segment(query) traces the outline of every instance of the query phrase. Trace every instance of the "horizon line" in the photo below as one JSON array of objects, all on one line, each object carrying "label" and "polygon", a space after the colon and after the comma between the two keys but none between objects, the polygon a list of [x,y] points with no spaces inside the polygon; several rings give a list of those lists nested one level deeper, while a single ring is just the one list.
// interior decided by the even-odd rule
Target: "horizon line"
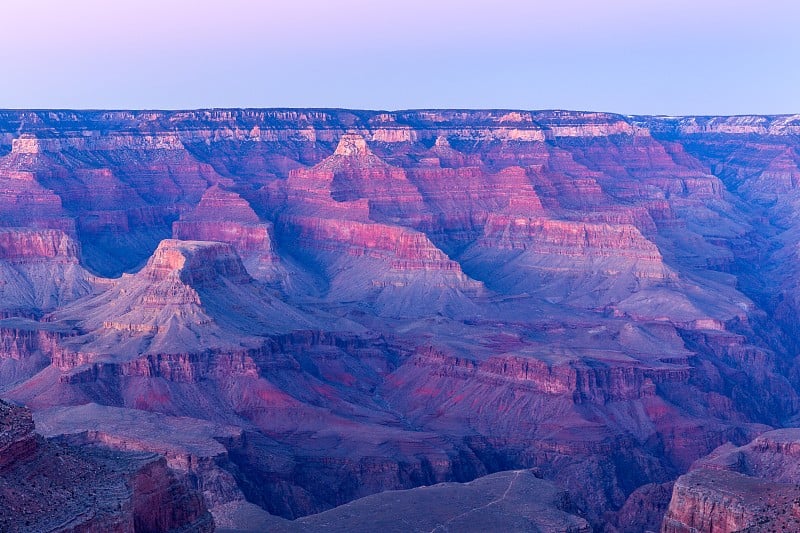
[{"label": "horizon line", "polygon": [[238,107],[213,106],[211,107],[163,108],[154,107],[132,108],[117,107],[101,108],[59,107],[33,107],[27,108],[19,107],[0,108],[0,113],[15,112],[74,112],[81,113],[104,112],[150,112],[165,113],[211,111],[320,111],[325,112],[336,111],[374,113],[404,113],[445,111],[460,112],[508,112],[551,113],[560,112],[580,114],[601,114],[632,118],[639,117],[647,117],[673,119],[700,118],[770,117],[771,118],[800,116],[800,113],[744,113],[722,114],[622,113],[623,112],[578,109],[558,108],[549,108],[535,109],[504,107],[431,107],[388,109],[351,108],[347,107],[325,106],[296,107],[292,106],[265,107],[249,106]]}]

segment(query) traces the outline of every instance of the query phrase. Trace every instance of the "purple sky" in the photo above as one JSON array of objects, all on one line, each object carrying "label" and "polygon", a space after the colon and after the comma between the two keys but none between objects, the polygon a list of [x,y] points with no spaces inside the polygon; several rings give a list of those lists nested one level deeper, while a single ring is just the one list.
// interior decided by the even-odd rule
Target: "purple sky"
[{"label": "purple sky", "polygon": [[21,0],[0,5],[0,108],[41,108],[342,107],[380,109],[425,108],[559,108],[651,114],[695,114],[800,113],[800,3],[795,0],[482,0]]}]

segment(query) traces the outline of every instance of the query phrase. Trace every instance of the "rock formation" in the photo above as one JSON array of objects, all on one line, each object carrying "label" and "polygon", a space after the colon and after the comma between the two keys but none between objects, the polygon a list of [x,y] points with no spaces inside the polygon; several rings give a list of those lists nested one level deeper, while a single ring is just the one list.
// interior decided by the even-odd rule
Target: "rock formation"
[{"label": "rock formation", "polygon": [[766,432],[745,446],[737,447],[728,443],[693,464],[692,470],[677,480],[661,533],[684,533],[692,531],[715,533],[738,531],[794,531],[800,527],[800,430],[794,428]]},{"label": "rock formation", "polygon": [[247,202],[239,195],[215,185],[207,190],[194,210],[183,216],[173,224],[173,236],[177,239],[185,240],[225,242],[233,246],[245,265],[250,275],[257,279],[279,282],[286,274],[273,247],[274,231],[271,223],[262,222]]},{"label": "rock formation", "polygon": [[466,295],[481,292],[482,284],[467,277],[457,262],[453,261],[422,232],[396,224],[401,220],[413,224],[427,218],[422,194],[407,180],[404,170],[389,165],[374,154],[360,135],[346,134],[341,139],[334,153],[312,168],[292,171],[285,183],[288,204],[278,217],[286,238],[296,244],[305,258],[324,271],[330,301],[371,301],[379,314],[391,316],[417,316],[420,309],[432,307],[439,312],[460,314],[473,308]]},{"label": "rock formation", "polygon": [[72,237],[58,229],[0,228],[0,294],[0,313],[4,316],[39,316],[45,311],[49,311],[92,292],[94,278],[80,265],[78,245]]},{"label": "rock formation", "polygon": [[181,483],[167,467],[164,459],[154,454],[142,453],[123,453],[99,448],[66,446],[58,441],[48,441],[35,433],[30,411],[0,401],[0,527],[5,531],[33,532],[38,531],[107,531],[120,532],[147,531],[214,531],[213,519],[198,494]]},{"label": "rock formation", "polygon": [[259,522],[264,511],[289,519],[319,513],[372,494],[445,482],[465,482],[500,471],[536,468],[595,530],[628,531],[657,527],[672,489],[671,525],[723,523],[743,528],[766,507],[749,499],[754,490],[792,499],[775,472],[691,465],[728,441],[761,467],[746,444],[765,432],[795,425],[800,404],[800,277],[800,154],[798,117],[646,117],[570,111],[458,110],[397,111],[219,109],[188,111],[0,111],[0,374],[0,395],[31,407],[47,433],[72,445],[98,445],[157,453],[223,517],[239,510]]},{"label": "rock formation", "polygon": [[[49,316],[49,321],[70,320],[78,326],[82,335],[71,340],[85,357],[79,357],[81,364],[97,361],[113,361],[123,357],[133,357],[148,353],[186,353],[222,347],[239,347],[245,336],[257,334],[286,332],[308,327],[312,322],[256,285],[234,250],[229,245],[219,242],[164,240],[143,269],[135,274],[126,274],[106,291],[68,306]],[[236,311],[228,308],[230,301],[236,302]],[[62,370],[72,363],[64,362]]]}]

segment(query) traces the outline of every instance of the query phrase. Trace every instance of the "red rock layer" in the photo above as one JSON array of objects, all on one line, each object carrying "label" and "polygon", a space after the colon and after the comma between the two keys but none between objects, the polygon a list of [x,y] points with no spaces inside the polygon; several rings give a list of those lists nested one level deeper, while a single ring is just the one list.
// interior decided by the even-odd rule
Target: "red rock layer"
[{"label": "red rock layer", "polygon": [[643,276],[663,278],[667,276],[660,252],[654,244],[643,237],[634,226],[580,223],[531,218],[506,216],[496,216],[489,219],[485,228],[485,235],[477,242],[480,247],[504,250],[528,250],[538,255],[569,256],[581,260],[595,258],[622,258],[654,264],[650,275],[645,269],[637,273]]},{"label": "red rock layer", "polygon": [[37,180],[37,173],[43,172],[54,174],[58,179],[64,175],[63,167],[54,162],[27,155],[21,155],[14,152],[0,159],[0,226],[19,227],[52,228],[75,234],[75,221],[69,218],[62,205],[62,201],[54,192],[43,187]]},{"label": "red rock layer", "polygon": [[79,260],[79,252],[78,245],[63,232],[56,230],[43,230],[39,231],[19,228],[0,230],[0,261],[23,261],[36,259],[43,260],[53,259],[63,263],[77,264]]},{"label": "red rock layer", "polygon": [[482,227],[493,214],[504,213],[511,215],[526,216],[543,215],[543,206],[525,169],[518,166],[508,167],[497,173],[486,171],[478,165],[453,168],[441,168],[437,162],[410,169],[409,178],[422,193],[426,203],[435,215],[435,221],[421,224],[424,230],[444,240],[453,240],[460,243],[469,242],[479,233]]},{"label": "red rock layer", "polygon": [[334,153],[317,165],[307,170],[296,170],[293,174],[298,181],[309,181],[313,183],[324,183],[332,199],[337,202],[345,202],[368,198],[370,216],[376,220],[407,219],[423,216],[425,209],[423,198],[417,189],[409,182],[403,169],[391,166],[375,155],[368,147],[364,138],[353,133],[342,136]]},{"label": "red rock layer", "polygon": [[784,429],[764,433],[745,446],[736,447],[729,443],[691,465],[693,470],[677,480],[662,529],[663,533],[705,532],[758,531],[791,531],[800,528],[800,462],[800,432],[796,429]]},{"label": "red rock layer", "polygon": [[322,251],[343,252],[351,256],[362,256],[373,259],[380,259],[389,264],[392,270],[402,271],[409,270],[425,270],[453,272],[454,280],[469,285],[458,264],[451,260],[422,233],[402,227],[347,221],[336,221],[306,217],[292,217],[291,222],[296,225],[300,245]]},{"label": "red rock layer", "polygon": [[138,274],[155,283],[170,278],[177,277],[183,282],[191,286],[198,286],[203,284],[220,282],[221,278],[228,278],[235,282],[247,282],[249,277],[241,262],[232,251],[231,247],[221,244],[199,241],[186,241],[164,240],[155,252],[144,269]]},{"label": "red rock layer", "polygon": [[261,222],[249,203],[236,193],[214,186],[205,192],[200,202],[194,210],[184,215],[173,224],[173,236],[177,239],[185,240],[214,241],[224,242],[232,245],[245,264],[248,271],[254,278],[275,281],[286,275],[273,248],[273,224]]},{"label": "red rock layer", "polygon": [[696,470],[681,477],[676,483],[671,502],[661,529],[661,533],[731,533],[737,531],[792,531],[800,527],[800,503],[800,491],[796,485],[780,484],[731,472],[719,471]]}]

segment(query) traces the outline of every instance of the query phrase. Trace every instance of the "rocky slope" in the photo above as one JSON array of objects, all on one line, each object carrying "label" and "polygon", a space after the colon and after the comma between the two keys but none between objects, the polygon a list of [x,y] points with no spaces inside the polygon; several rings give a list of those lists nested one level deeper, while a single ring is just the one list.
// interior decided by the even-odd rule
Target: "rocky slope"
[{"label": "rocky slope", "polygon": [[[389,165],[373,153],[361,135],[345,134],[340,140],[333,154],[311,168],[290,171],[287,181],[275,184],[276,191],[269,196],[268,203],[275,210],[283,238],[294,243],[295,254],[323,272],[328,299],[335,302],[358,301],[370,303],[377,314],[403,317],[438,312],[457,314],[474,310],[468,296],[481,293],[482,283],[465,276],[458,262],[452,260],[422,232],[412,227],[428,217],[422,194],[409,182],[403,169]],[[276,200],[286,197],[287,201],[276,205]]]},{"label": "rocky slope", "polygon": [[800,527],[800,430],[793,428],[766,432],[745,446],[736,447],[728,443],[693,464],[692,471],[677,480],[662,528],[662,533],[753,531],[794,531]]},{"label": "rocky slope", "polygon": [[167,467],[164,459],[152,454],[115,452],[105,449],[85,447],[70,447],[58,442],[45,440],[34,432],[34,425],[29,411],[0,401],[0,527],[5,531],[109,531],[118,532],[153,531],[214,531],[213,519],[198,494],[179,482]]},{"label": "rocky slope", "polygon": [[0,294],[0,314],[5,317],[12,316],[40,316],[42,312],[51,310],[92,292],[94,278],[79,264],[79,248],[74,239],[62,231],[53,229],[11,228],[0,228]]},{"label": "rocky slope", "polygon": [[[53,322],[66,321],[76,325],[82,335],[73,339],[80,365],[97,360],[90,354],[95,352],[101,361],[137,356],[148,353],[188,353],[224,347],[229,349],[247,344],[244,339],[248,336],[268,333],[283,333],[309,327],[313,322],[257,285],[231,246],[220,242],[164,240],[142,270],[132,275],[126,274],[105,291],[67,306],[48,316],[46,320]],[[62,370],[79,362],[61,361]],[[236,311],[228,309],[230,301],[236,301]]]},{"label": "rocky slope", "polygon": [[[800,162],[799,117],[640,117],[565,111],[456,111],[244,110],[178,111],[0,111],[0,277],[0,392],[35,409],[49,435],[67,434],[70,441],[161,453],[180,476],[202,492],[209,507],[254,505],[288,519],[318,513],[374,493],[450,481],[465,482],[493,472],[534,467],[549,481],[570,492],[573,503],[595,529],[626,531],[658,527],[673,482],[697,460],[728,441],[740,447],[767,430],[795,425],[800,404],[798,245]],[[679,481],[674,486],[689,502],[692,491]]]},{"label": "rocky slope", "polygon": [[556,533],[588,533],[592,529],[585,520],[576,515],[569,494],[538,478],[531,471],[508,471],[483,477],[469,483],[446,483],[402,491],[390,491],[353,501],[336,509],[290,522],[267,516],[255,517],[253,511],[243,507],[230,505],[219,510],[217,520],[221,531],[255,531],[258,526],[263,530],[294,532],[310,531],[361,532],[378,530],[392,532],[417,531],[480,531],[493,530],[516,531],[544,531]]}]

